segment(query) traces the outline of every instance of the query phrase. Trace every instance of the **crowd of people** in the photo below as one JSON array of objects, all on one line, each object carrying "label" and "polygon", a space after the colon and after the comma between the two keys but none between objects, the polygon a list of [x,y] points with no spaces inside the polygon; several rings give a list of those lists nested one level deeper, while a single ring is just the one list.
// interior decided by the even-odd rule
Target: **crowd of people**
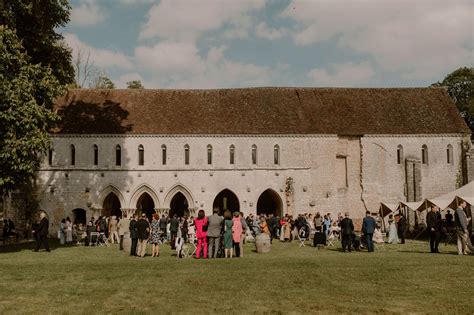
[{"label": "crowd of people", "polygon": [[[90,246],[106,243],[118,243],[120,250],[124,250],[124,239],[127,233],[131,239],[130,256],[145,257],[147,245],[151,244],[151,257],[160,257],[160,245],[169,244],[179,258],[189,254],[185,248],[191,248],[195,258],[244,257],[243,244],[250,239],[254,239],[261,233],[268,235],[270,242],[277,240],[284,242],[309,239],[313,235],[314,245],[326,245],[329,240],[340,239],[343,252],[365,249],[369,252],[374,252],[374,244],[381,243],[404,244],[407,227],[407,220],[401,212],[396,219],[389,215],[386,242],[382,233],[383,219],[376,213],[367,212],[362,222],[361,231],[357,233],[348,212],[343,217],[340,212],[334,220],[331,214],[310,213],[300,214],[295,217],[288,215],[280,217],[273,214],[249,215],[245,218],[242,212],[232,212],[228,209],[221,216],[218,209],[214,209],[212,215],[206,217],[204,210],[199,210],[197,217],[172,215],[172,216],[153,214],[151,218],[144,214],[136,214],[129,218],[125,213],[122,218],[116,216],[92,218],[85,224],[73,224],[69,217],[61,220],[57,233],[60,244],[82,244]],[[450,234],[457,237],[458,255],[466,255],[473,250],[467,229],[471,219],[466,213],[467,202],[460,202],[453,216],[448,209],[443,219],[438,207],[433,205],[426,215],[426,228],[429,235],[430,253],[439,253],[439,244],[443,234]],[[42,243],[49,250],[47,239],[49,224],[44,212],[41,212],[41,222],[32,226],[34,236],[37,242],[36,251]],[[14,232],[14,224],[9,220],[3,220],[3,234],[4,240]]]}]

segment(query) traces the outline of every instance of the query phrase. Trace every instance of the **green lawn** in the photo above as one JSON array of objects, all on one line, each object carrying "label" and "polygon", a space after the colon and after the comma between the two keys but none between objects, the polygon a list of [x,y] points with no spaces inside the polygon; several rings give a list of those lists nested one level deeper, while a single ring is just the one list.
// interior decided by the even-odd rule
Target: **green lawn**
[{"label": "green lawn", "polygon": [[440,246],[442,254],[427,254],[427,242],[409,241],[404,245],[386,245],[386,251],[372,253],[360,252],[345,254],[334,248],[319,250],[309,246],[300,249],[297,243],[275,243],[270,254],[258,254],[253,252],[254,244],[246,244],[244,258],[228,260],[223,259],[211,260],[177,259],[167,245],[162,247],[161,257],[138,259],[127,255],[115,246],[109,248],[57,247],[50,253],[43,252],[33,253],[30,245],[0,247],[0,314],[39,313],[157,313],[169,312],[196,313],[250,312],[317,313],[418,313],[441,314],[474,314],[474,256],[457,256],[454,245]]}]

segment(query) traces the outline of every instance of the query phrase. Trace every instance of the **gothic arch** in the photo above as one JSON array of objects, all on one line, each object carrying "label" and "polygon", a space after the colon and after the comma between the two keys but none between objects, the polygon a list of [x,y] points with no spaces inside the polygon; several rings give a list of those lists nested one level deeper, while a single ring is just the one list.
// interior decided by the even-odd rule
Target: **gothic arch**
[{"label": "gothic arch", "polygon": [[284,211],[284,207],[283,200],[278,192],[272,188],[268,188],[261,192],[258,197],[256,207],[256,211],[257,215],[264,214],[269,214],[271,213],[275,215],[282,216]]},{"label": "gothic arch", "polygon": [[[224,208],[231,210],[233,212],[240,212],[240,202],[238,196],[231,190],[227,188],[225,188],[215,195],[213,202],[212,210],[217,209],[215,208],[219,209],[219,215],[223,215],[225,209]],[[224,205],[223,199],[226,198],[226,204]]]},{"label": "gothic arch", "polygon": [[193,208],[195,203],[194,204],[194,199],[189,189],[183,185],[181,184],[175,184],[168,192],[164,200],[164,208],[170,208],[171,201],[176,193],[181,192],[186,198],[188,202],[190,208]]},{"label": "gothic arch", "polygon": [[126,203],[122,193],[121,192],[117,187],[111,184],[107,186],[100,192],[95,207],[101,209],[103,205],[105,200],[110,193],[114,193],[118,198],[123,209],[125,207],[127,203]]},{"label": "gothic arch", "polygon": [[135,209],[138,201],[140,197],[141,197],[144,192],[148,193],[153,200],[156,209],[157,208],[161,208],[161,204],[157,195],[153,188],[146,184],[142,184],[136,189],[131,198],[129,204],[129,208],[131,209]]}]

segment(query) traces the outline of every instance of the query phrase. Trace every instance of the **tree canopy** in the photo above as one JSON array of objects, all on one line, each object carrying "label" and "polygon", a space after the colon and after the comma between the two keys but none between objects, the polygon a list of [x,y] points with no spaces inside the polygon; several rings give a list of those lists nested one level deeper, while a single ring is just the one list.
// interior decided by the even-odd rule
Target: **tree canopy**
[{"label": "tree canopy", "polygon": [[57,29],[65,26],[69,19],[70,7],[67,0],[0,0],[0,170],[0,191],[5,192],[11,191],[28,184],[38,167],[42,156],[51,146],[48,130],[58,118],[52,111],[55,99],[65,92],[66,85],[74,82],[74,71],[70,48],[66,45]]},{"label": "tree canopy", "polygon": [[460,113],[474,134],[474,68],[470,67],[461,67],[450,73],[440,82],[432,84],[432,86],[441,87],[446,87],[449,94],[457,106]]},{"label": "tree canopy", "polygon": [[72,57],[70,48],[66,45],[61,34],[57,32],[58,28],[63,27],[69,22],[70,8],[67,0],[0,0],[0,25],[6,26],[10,29],[15,30],[18,37],[21,41],[24,48],[25,52],[30,58],[29,62],[33,64],[41,64],[45,67],[50,67],[53,74],[61,84],[69,84],[74,82],[74,69],[72,65]]},{"label": "tree canopy", "polygon": [[51,124],[57,120],[57,116],[50,110],[56,97],[65,92],[64,87],[55,76],[50,67],[44,67],[39,64],[31,64],[31,58],[25,51],[19,39],[13,30],[0,26],[0,167],[2,171],[0,175],[0,190],[4,192],[10,191],[25,183],[34,173],[38,167],[41,154],[46,152],[50,146],[50,141],[48,130]]},{"label": "tree canopy", "polygon": [[133,80],[126,83],[127,84],[127,88],[130,89],[144,89],[144,87],[141,82],[140,80]]}]

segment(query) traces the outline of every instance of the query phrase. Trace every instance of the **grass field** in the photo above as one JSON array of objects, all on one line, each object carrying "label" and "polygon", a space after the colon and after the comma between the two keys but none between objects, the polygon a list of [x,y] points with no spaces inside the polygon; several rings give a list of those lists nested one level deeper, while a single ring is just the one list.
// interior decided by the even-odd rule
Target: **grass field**
[{"label": "grass field", "polygon": [[131,257],[119,251],[116,245],[108,248],[66,247],[55,247],[51,253],[31,251],[31,244],[1,246],[0,251],[0,314],[89,313],[167,313],[171,312],[194,313],[253,313],[270,312],[293,313],[409,313],[432,314],[474,314],[474,256],[457,256],[454,245],[440,246],[442,254],[427,254],[428,243],[419,241],[409,241],[404,245],[386,245],[386,251],[371,253],[364,252],[342,253],[338,247],[319,250],[309,246],[300,249],[297,243],[275,243],[270,254],[256,254],[252,243],[245,245],[245,257],[236,259],[201,260],[176,258],[168,246],[162,246],[160,258],[147,257],[142,259]]}]

